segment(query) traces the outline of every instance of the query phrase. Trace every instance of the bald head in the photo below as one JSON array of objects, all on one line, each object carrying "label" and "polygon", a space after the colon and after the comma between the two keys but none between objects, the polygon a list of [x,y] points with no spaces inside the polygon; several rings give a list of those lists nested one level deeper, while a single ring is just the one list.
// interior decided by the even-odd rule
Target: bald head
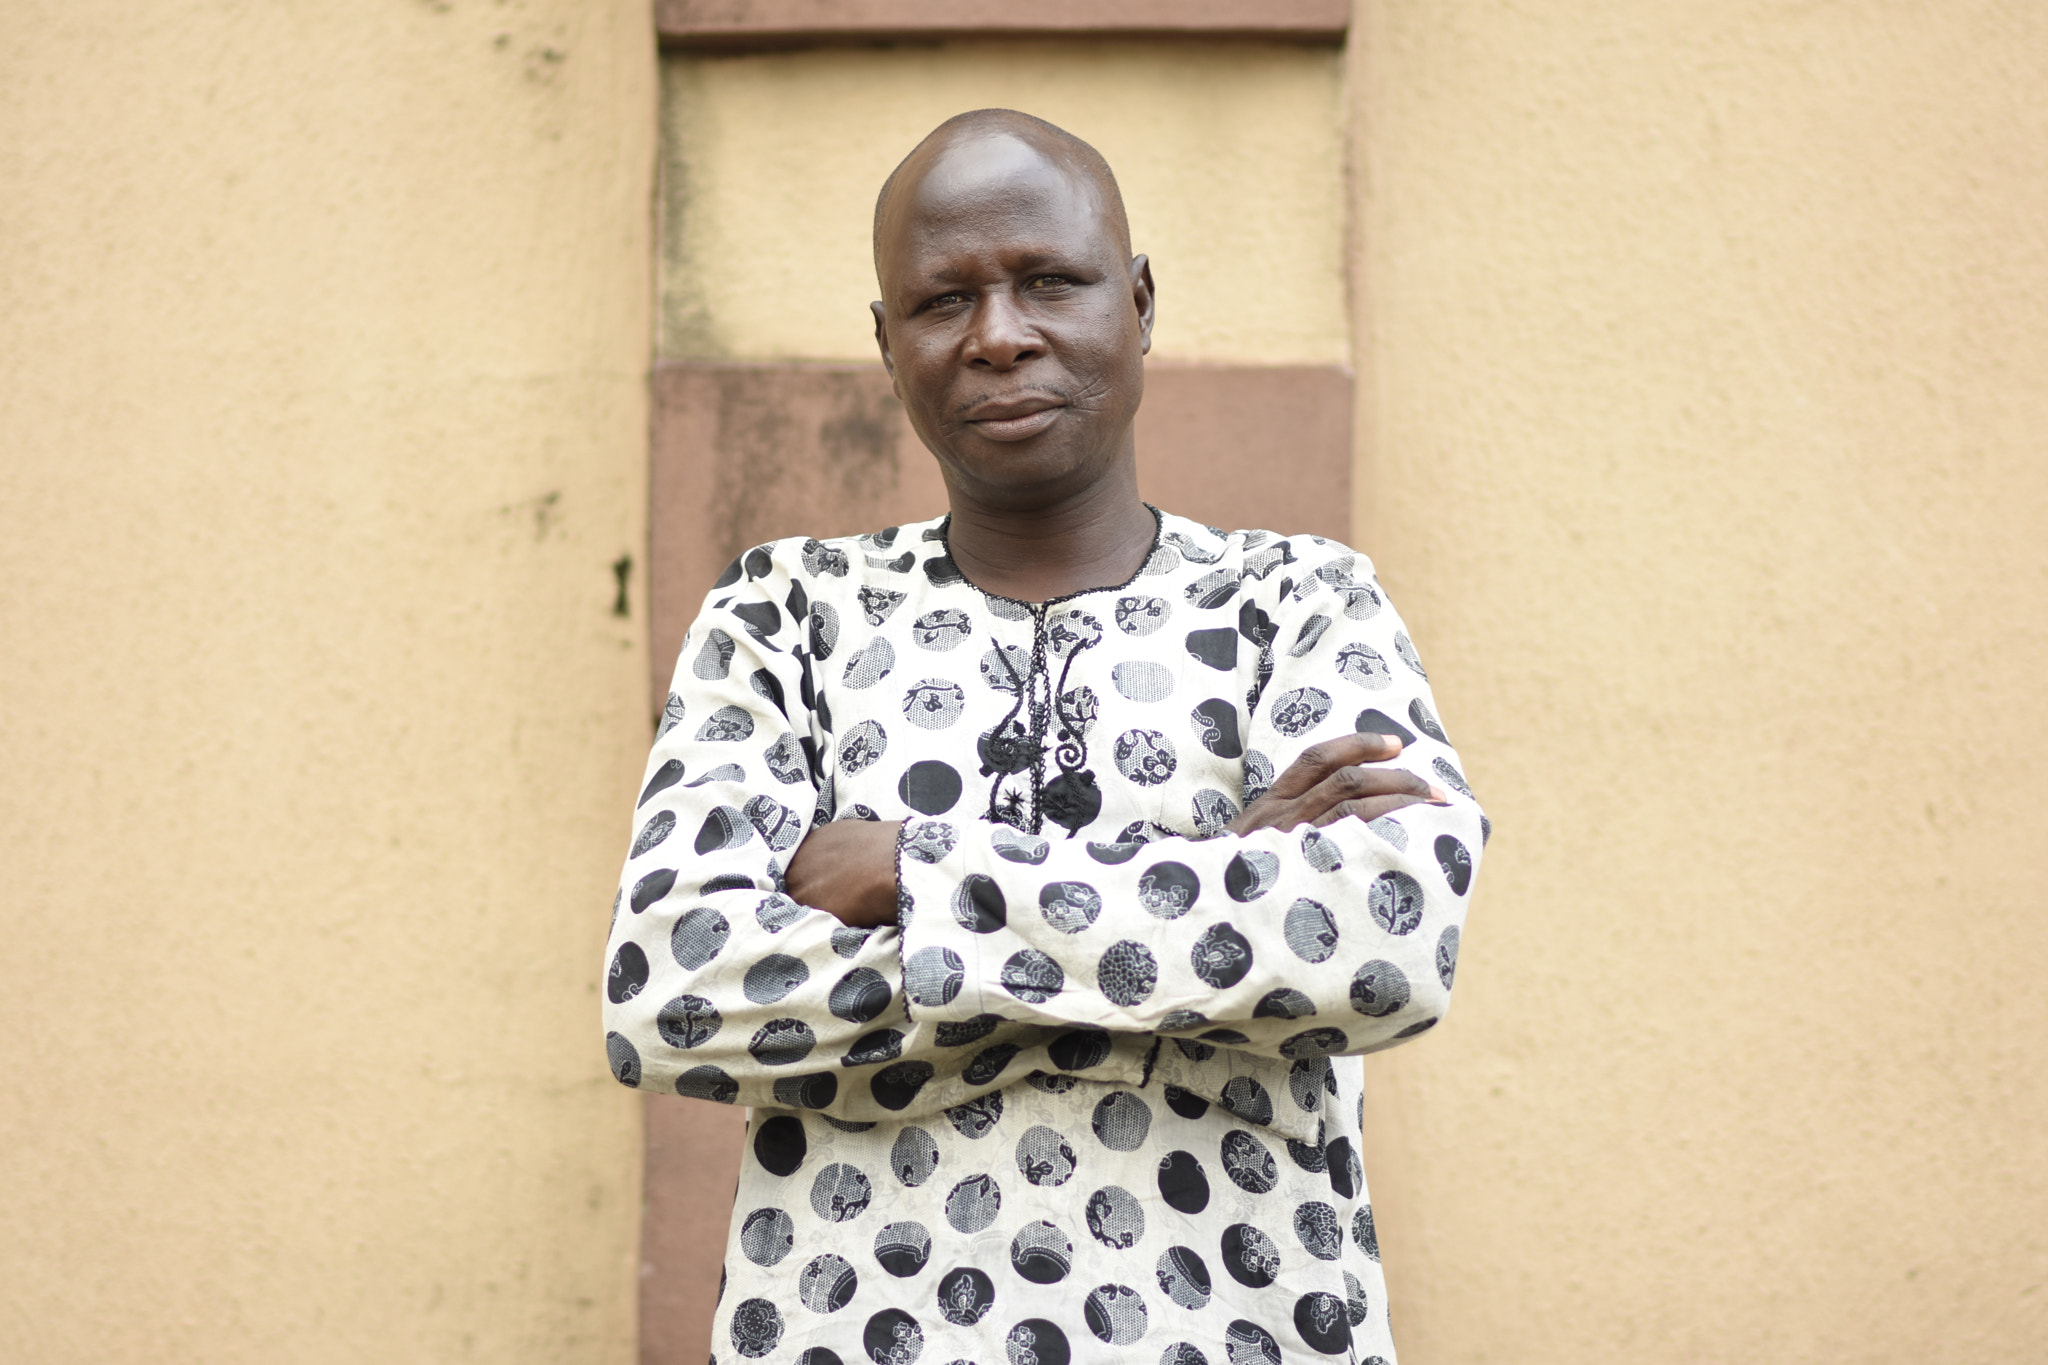
[{"label": "bald head", "polygon": [[984,109],[955,115],[934,129],[896,166],[879,193],[874,213],[873,244],[878,276],[882,270],[884,234],[900,220],[903,201],[915,199],[926,178],[935,173],[951,176],[963,174],[997,177],[1054,168],[1075,183],[1126,259],[1130,254],[1130,233],[1120,190],[1108,163],[1091,144],[1043,119],[1014,110]]}]

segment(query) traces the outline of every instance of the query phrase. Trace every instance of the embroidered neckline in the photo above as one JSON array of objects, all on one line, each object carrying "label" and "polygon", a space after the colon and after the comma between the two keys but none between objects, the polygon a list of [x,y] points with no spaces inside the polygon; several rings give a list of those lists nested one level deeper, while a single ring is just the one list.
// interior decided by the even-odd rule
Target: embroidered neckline
[{"label": "embroidered neckline", "polygon": [[1048,609],[1082,597],[1104,592],[1117,592],[1131,587],[1142,577],[1163,543],[1165,514],[1157,507],[1148,503],[1142,503],[1154,518],[1154,531],[1148,550],[1136,569],[1123,582],[1083,589],[1060,595],[1036,603],[991,592],[977,584],[960,569],[951,549],[950,540],[951,512],[942,517],[937,528],[937,540],[947,561],[951,563],[961,582],[994,603],[1000,603],[1033,611]]}]

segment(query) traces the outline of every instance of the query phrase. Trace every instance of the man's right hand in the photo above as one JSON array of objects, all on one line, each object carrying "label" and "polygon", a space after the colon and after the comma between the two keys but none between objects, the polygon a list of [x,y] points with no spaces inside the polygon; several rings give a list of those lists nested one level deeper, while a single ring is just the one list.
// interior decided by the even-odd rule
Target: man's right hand
[{"label": "man's right hand", "polygon": [[1448,802],[1448,794],[1420,777],[1402,770],[1361,766],[1391,760],[1401,753],[1404,744],[1396,737],[1376,734],[1355,734],[1319,743],[1309,748],[1278,777],[1266,793],[1254,801],[1226,828],[1240,835],[1262,827],[1289,830],[1305,823],[1321,827],[1348,816],[1370,821],[1411,804]]}]

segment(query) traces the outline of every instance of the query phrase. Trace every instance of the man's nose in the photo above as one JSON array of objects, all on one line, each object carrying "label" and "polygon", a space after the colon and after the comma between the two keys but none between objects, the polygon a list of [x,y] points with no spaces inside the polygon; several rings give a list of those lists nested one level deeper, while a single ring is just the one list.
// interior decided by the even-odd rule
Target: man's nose
[{"label": "man's nose", "polygon": [[1015,296],[1007,292],[991,292],[983,297],[966,342],[966,360],[969,365],[1003,371],[1044,353],[1044,340],[1020,306]]}]

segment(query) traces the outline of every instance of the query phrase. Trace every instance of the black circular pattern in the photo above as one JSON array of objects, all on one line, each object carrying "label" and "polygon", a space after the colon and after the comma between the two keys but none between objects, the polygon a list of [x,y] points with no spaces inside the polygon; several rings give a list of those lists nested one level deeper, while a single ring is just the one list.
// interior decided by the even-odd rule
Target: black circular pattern
[{"label": "black circular pattern", "polygon": [[[972,620],[964,610],[953,608],[940,608],[917,618],[910,631],[912,642],[920,648],[936,652],[948,652],[970,638],[973,632]],[[902,594],[890,594],[896,601],[889,604],[891,611],[902,599]]]},{"label": "black circular pattern", "polygon": [[1439,867],[1443,873],[1447,884],[1454,895],[1464,896],[1469,888],[1472,874],[1471,854],[1454,835],[1444,834],[1435,839],[1433,850]]},{"label": "black circular pattern", "polygon": [[968,1085],[986,1085],[997,1079],[1021,1049],[1018,1045],[1006,1042],[994,1044],[975,1054],[963,1069],[962,1076]]},{"label": "black circular pattern", "polygon": [[1076,934],[1092,926],[1101,911],[1102,901],[1100,893],[1085,881],[1055,881],[1045,884],[1040,893],[1041,911],[1047,923],[1062,933]]},{"label": "black circular pattern", "polygon": [[894,1174],[904,1186],[914,1188],[923,1184],[933,1173],[939,1163],[939,1149],[931,1134],[921,1127],[909,1126],[899,1132],[891,1148],[891,1163]]},{"label": "black circular pattern", "polygon": [[913,1220],[888,1223],[878,1231],[873,1244],[876,1261],[887,1273],[899,1278],[908,1278],[920,1272],[928,1261],[931,1244],[930,1234],[923,1225]]},{"label": "black circular pattern", "polygon": [[1286,913],[1283,923],[1283,938],[1296,956],[1309,963],[1320,963],[1329,959],[1337,947],[1340,937],[1334,915],[1324,906],[1315,900],[1303,898],[1295,900]]},{"label": "black circular pattern", "polygon": [[944,679],[926,679],[909,687],[902,705],[904,718],[917,728],[934,731],[947,729],[958,721],[965,707],[965,694],[958,684]]},{"label": "black circular pattern", "polygon": [[1421,923],[1425,907],[1422,886],[1411,876],[1396,869],[1380,873],[1370,885],[1367,899],[1369,915],[1389,935],[1407,935]]},{"label": "black circular pattern", "polygon": [[1058,1326],[1041,1317],[1020,1321],[1008,1333],[1005,1344],[1008,1365],[1070,1365],[1071,1348],[1065,1335]]},{"label": "black circular pattern", "polygon": [[1114,1346],[1128,1345],[1144,1335],[1149,1325],[1149,1316],[1143,1298],[1132,1288],[1118,1284],[1105,1284],[1092,1289],[1084,1301],[1083,1316],[1091,1332],[1100,1340]]},{"label": "black circular pattern", "polygon": [[1000,985],[1017,999],[1030,1003],[1043,1003],[1059,992],[1064,984],[1064,973],[1056,961],[1043,952],[1026,948],[1013,953],[1002,965],[999,975]]},{"label": "black circular pattern", "polygon": [[1160,1256],[1155,1271],[1160,1288],[1175,1305],[1190,1310],[1198,1310],[1207,1306],[1211,1297],[1211,1280],[1206,1264],[1193,1249],[1183,1246],[1173,1246]]},{"label": "black circular pattern", "polygon": [[990,876],[971,872],[955,887],[950,909],[956,922],[971,933],[988,934],[1003,928],[1007,922],[1007,904],[1001,888]]},{"label": "black circular pattern", "polygon": [[1278,1181],[1278,1166],[1270,1149],[1256,1137],[1241,1128],[1225,1133],[1220,1143],[1221,1165],[1232,1183],[1247,1193],[1262,1194],[1270,1192]]},{"label": "black circular pattern", "polygon": [[977,1268],[961,1267],[950,1271],[940,1279],[937,1288],[937,1300],[940,1313],[947,1322],[960,1326],[974,1326],[992,1309],[995,1299],[995,1287],[989,1276]]},{"label": "black circular pattern", "polygon": [[1157,1181],[1162,1200],[1171,1208],[1184,1214],[1193,1215],[1201,1213],[1207,1206],[1210,1198],[1210,1187],[1205,1173],[1198,1160],[1189,1152],[1176,1149],[1160,1159]]},{"label": "black circular pattern", "polygon": [[1128,1249],[1142,1239],[1145,1229],[1145,1217],[1141,1202],[1120,1187],[1108,1186],[1097,1190],[1089,1196],[1085,1210],[1085,1218],[1091,1234],[1103,1245],[1119,1250]]},{"label": "black circular pattern", "polygon": [[1172,671],[1157,662],[1146,660],[1135,660],[1118,664],[1111,671],[1112,682],[1117,692],[1130,700],[1142,703],[1155,703],[1170,695],[1174,688],[1174,677]]},{"label": "black circular pattern", "polygon": [[816,1045],[816,1036],[807,1023],[796,1017],[773,1019],[762,1025],[749,1041],[747,1049],[757,1062],[768,1067],[793,1065],[807,1058]]},{"label": "black circular pattern", "polygon": [[673,998],[664,1005],[657,1016],[657,1031],[662,1040],[673,1047],[687,1049],[701,1046],[711,1041],[722,1028],[722,1016],[709,1000],[699,996],[686,994]]},{"label": "black circular pattern", "polygon": [[945,1197],[944,1210],[947,1221],[959,1233],[973,1233],[981,1231],[993,1222],[1001,1206],[1001,1190],[992,1176],[980,1175],[961,1180]]},{"label": "black circular pattern", "polygon": [[899,1308],[886,1308],[871,1316],[863,1331],[863,1346],[874,1365],[913,1365],[923,1348],[924,1338],[921,1326],[912,1315]]},{"label": "black circular pattern", "polygon": [[1260,849],[1250,849],[1234,856],[1225,871],[1225,889],[1231,899],[1241,902],[1255,901],[1269,892],[1278,881],[1281,870],[1279,858],[1272,852]]},{"label": "black circular pattern", "polygon": [[650,965],[643,949],[636,943],[629,940],[621,944],[614,956],[607,975],[607,998],[614,1004],[620,1004],[637,996],[648,982]]},{"label": "black circular pattern", "polygon": [[850,1221],[865,1211],[872,1197],[872,1187],[867,1177],[854,1167],[841,1163],[833,1163],[823,1168],[814,1179],[809,1198],[813,1212],[821,1219],[834,1223]]},{"label": "black circular pattern", "polygon": [[1149,1134],[1152,1121],[1150,1108],[1139,1095],[1126,1091],[1113,1091],[1097,1103],[1091,1115],[1091,1128],[1102,1145],[1114,1151],[1135,1151],[1143,1144]]},{"label": "black circular pattern", "polygon": [[[1344,1271],[1346,1289],[1346,1310],[1348,1322],[1354,1329],[1363,1324],[1369,1313],[1369,1302],[1362,1283],[1349,1271]],[[1362,1365],[1386,1365],[1382,1357],[1372,1356]]]},{"label": "black circular pattern", "polygon": [[1138,891],[1140,904],[1150,913],[1162,919],[1177,919],[1190,909],[1200,894],[1200,882],[1197,874],[1183,863],[1168,860],[1153,865],[1139,878]]},{"label": "black circular pattern", "polygon": [[1391,962],[1376,959],[1363,964],[1354,974],[1349,991],[1352,1007],[1361,1014],[1370,1017],[1383,1017],[1395,1013],[1408,1003],[1410,990],[1405,974]]},{"label": "black circular pattern", "polygon": [[1292,1223],[1298,1239],[1311,1256],[1323,1261],[1336,1261],[1341,1251],[1343,1231],[1335,1210],[1329,1204],[1319,1201],[1309,1201],[1297,1206]]},{"label": "black circular pattern", "polygon": [[969,1140],[978,1140],[992,1131],[1000,1122],[1005,1106],[1002,1092],[995,1091],[946,1110],[945,1115],[953,1129],[961,1136]]},{"label": "black circular pattern", "polygon": [[1219,758],[1234,759],[1244,756],[1238,714],[1235,704],[1220,698],[1211,698],[1198,703],[1190,713],[1193,729],[1202,747]]},{"label": "black circular pattern", "polygon": [[753,1145],[754,1153],[761,1166],[775,1176],[788,1177],[799,1168],[807,1152],[808,1142],[801,1119],[788,1115],[780,1115],[763,1120],[756,1129]]},{"label": "black circular pattern", "polygon": [[733,1312],[730,1324],[730,1336],[735,1350],[744,1358],[758,1358],[769,1354],[781,1342],[783,1323],[777,1308],[765,1298],[751,1298],[737,1305]]},{"label": "black circular pattern", "polygon": [[742,1222],[739,1241],[743,1254],[755,1264],[766,1267],[776,1265],[787,1256],[794,1243],[794,1224],[785,1212],[775,1207],[752,1210]]},{"label": "black circular pattern", "polygon": [[631,1042],[617,1031],[607,1032],[606,1041],[607,1060],[615,1077],[622,1085],[637,1088],[642,1080],[643,1068],[638,1052]]},{"label": "black circular pattern", "polygon": [[1253,1018],[1276,1018],[1292,1020],[1311,1016],[1316,1013],[1315,1005],[1305,993],[1291,987],[1280,987],[1269,992],[1260,999],[1254,1008]]},{"label": "black circular pattern", "polygon": [[1227,1273],[1238,1283],[1248,1288],[1261,1289],[1271,1285],[1280,1273],[1280,1258],[1278,1249],[1270,1237],[1250,1224],[1236,1223],[1228,1226],[1221,1235],[1220,1244],[1221,1259]]},{"label": "black circular pattern", "polygon": [[1016,1164],[1028,1183],[1042,1187],[1057,1187],[1065,1184],[1072,1176],[1076,1168],[1076,1154],[1066,1138],[1056,1130],[1042,1125],[1034,1125],[1023,1134],[1016,1145]]},{"label": "black circular pattern", "polygon": [[1238,1075],[1225,1082],[1218,1098],[1221,1105],[1231,1113],[1262,1125],[1269,1124],[1273,1116],[1273,1106],[1268,1092],[1253,1076]]},{"label": "black circular pattern", "polygon": [[714,1065],[705,1064],[693,1067],[680,1074],[675,1081],[675,1092],[679,1097],[704,1099],[723,1104],[732,1104],[738,1096],[738,1085],[725,1071]]},{"label": "black circular pattern", "polygon": [[935,1067],[917,1058],[894,1063],[874,1074],[870,1081],[870,1092],[877,1103],[887,1110],[898,1112],[908,1107],[922,1088],[935,1075]]},{"label": "black circular pattern", "polygon": [[[1335,665],[1338,675],[1348,682],[1369,691],[1383,690],[1391,684],[1392,674],[1382,655],[1370,647],[1361,643],[1351,643],[1338,650]],[[1378,733],[1393,733],[1390,731],[1374,731]]]},{"label": "black circular pattern", "polygon": [[1353,1215],[1352,1237],[1355,1243],[1374,1261],[1380,1260],[1380,1251],[1377,1239],[1373,1211],[1369,1205],[1363,1205]]},{"label": "black circular pattern", "polygon": [[1051,1284],[1063,1280],[1072,1268],[1073,1244],[1068,1237],[1050,1222],[1037,1221],[1027,1224],[1013,1237],[1010,1248],[1010,1261],[1017,1274],[1033,1284]]},{"label": "black circular pattern", "polygon": [[1343,1354],[1349,1350],[1351,1334],[1344,1301],[1327,1292],[1313,1292],[1299,1297],[1294,1307],[1293,1320],[1297,1331],[1312,1349],[1327,1355]]},{"label": "black circular pattern", "polygon": [[858,1287],[858,1276],[854,1268],[839,1255],[827,1253],[814,1258],[800,1273],[798,1281],[798,1297],[805,1307],[814,1312],[826,1314],[838,1311],[851,1301]]},{"label": "black circular pattern", "polygon": [[1228,922],[1220,922],[1207,928],[1195,941],[1190,957],[1194,974],[1208,986],[1220,990],[1236,985],[1248,974],[1252,963],[1252,949],[1249,941]]},{"label": "black circular pattern", "polygon": [[1150,950],[1134,940],[1122,940],[1105,950],[1097,965],[1097,987],[1112,1004],[1129,1007],[1141,1004],[1150,997],[1157,985],[1158,965]]},{"label": "black circular pattern", "polygon": [[777,1003],[809,979],[809,970],[800,959],[782,953],[772,953],[756,961],[745,974],[742,986],[743,993],[750,1002],[763,1005]]},{"label": "black circular pattern", "polygon": [[1055,1064],[1065,1071],[1082,1071],[1098,1066],[1109,1059],[1113,1049],[1112,1039],[1106,1031],[1098,1029],[1076,1029],[1067,1032],[1054,1039],[1048,1046],[1048,1054]]},{"label": "black circular pattern", "polygon": [[957,804],[964,788],[959,772],[951,766],[938,760],[922,760],[909,765],[898,784],[898,795],[904,804],[921,813],[933,816],[945,814]]},{"label": "black circular pattern", "polygon": [[1273,700],[1269,714],[1270,721],[1276,731],[1291,739],[1305,734],[1320,724],[1329,713],[1331,702],[1330,695],[1315,687],[1302,687],[1283,692]]},{"label": "black circular pattern", "polygon": [[1142,595],[1120,597],[1115,604],[1114,617],[1117,627],[1126,634],[1135,637],[1147,636],[1159,629],[1171,616],[1171,604],[1159,597]]},{"label": "black circular pattern", "polygon": [[934,946],[917,950],[905,963],[904,973],[907,995],[914,1004],[926,1007],[939,1008],[951,1003],[964,982],[964,961],[959,955],[944,947]]},{"label": "black circular pattern", "polygon": [[836,982],[829,993],[828,1008],[835,1017],[852,1024],[864,1024],[878,1017],[889,1008],[893,996],[888,983],[880,973],[868,968],[856,968],[849,971]]},{"label": "black circular pattern", "polygon": [[1118,771],[1131,781],[1143,787],[1157,786],[1169,780],[1177,769],[1177,755],[1171,741],[1163,734],[1155,730],[1132,729],[1119,736],[1113,747],[1113,758]]}]

